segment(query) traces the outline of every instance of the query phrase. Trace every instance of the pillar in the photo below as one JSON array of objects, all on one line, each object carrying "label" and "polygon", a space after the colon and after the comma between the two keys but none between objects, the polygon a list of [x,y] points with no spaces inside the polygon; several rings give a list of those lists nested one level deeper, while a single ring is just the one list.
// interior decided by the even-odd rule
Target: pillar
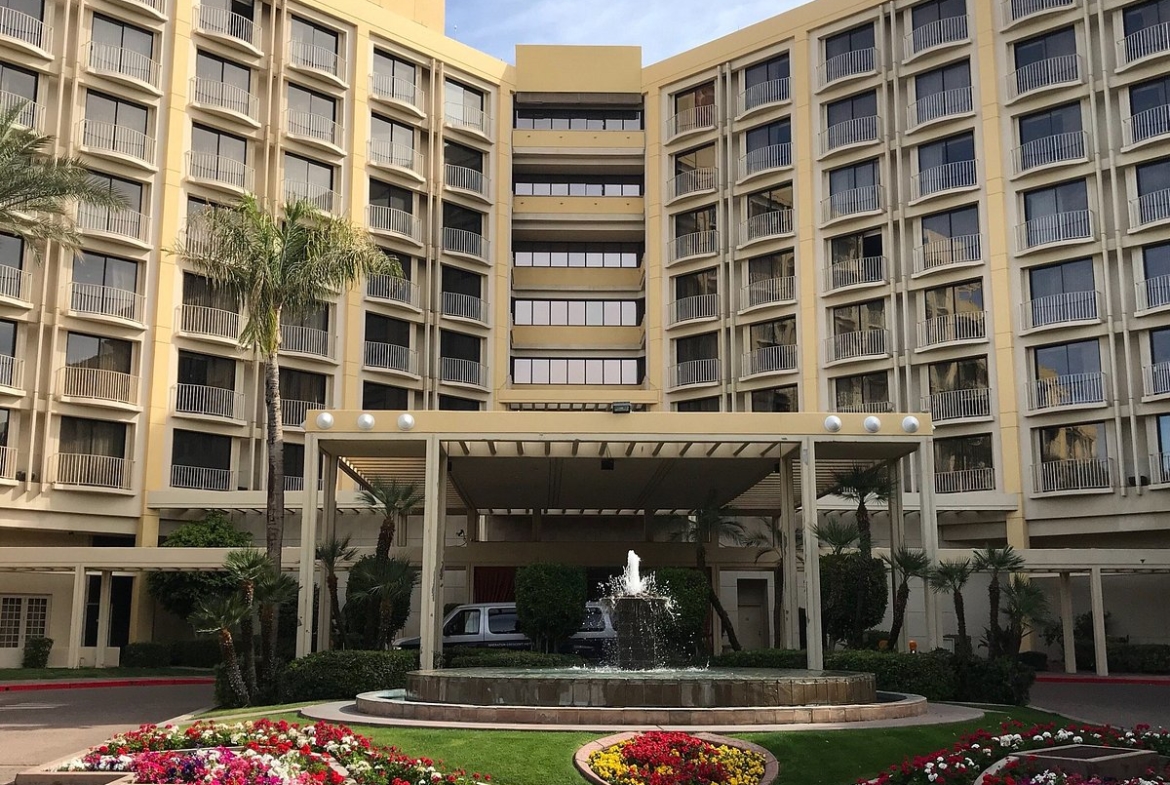
[{"label": "pillar", "polygon": [[821,613],[821,597],[819,563],[819,542],[815,532],[818,521],[817,503],[815,441],[806,437],[802,449],[802,464],[801,469],[803,540],[806,596],[807,668],[814,670],[824,669],[824,658]]},{"label": "pillar", "polygon": [[319,455],[318,438],[315,434],[307,434],[305,445],[305,463],[303,475],[306,479],[301,524],[300,554],[298,568],[299,591],[295,655],[300,658],[311,652],[313,624],[312,607],[317,526],[318,488],[317,481]]},{"label": "pillar", "polygon": [[70,623],[69,645],[67,663],[67,668],[78,668],[80,664],[80,650],[84,635],[84,618],[86,595],[86,572],[83,565],[77,565],[74,569],[74,579]]},{"label": "pillar", "polygon": [[[935,505],[935,458],[932,439],[926,438],[918,445],[921,469],[920,488],[920,520],[922,531],[923,549],[933,565],[938,562],[938,523]],[[931,651],[941,647],[941,620],[938,597],[930,588],[925,578],[923,582],[927,636],[927,648]]]},{"label": "pillar", "polygon": [[1101,567],[1092,567],[1090,573],[1090,586],[1094,647],[1097,675],[1104,676],[1109,675],[1107,649]]},{"label": "pillar", "polygon": [[1060,611],[1063,635],[1064,659],[1065,673],[1076,674],[1077,668],[1074,629],[1075,620],[1073,610],[1071,579],[1070,572],[1059,572],[1059,583]]},{"label": "pillar", "polygon": [[795,477],[792,458],[785,458],[781,463],[781,500],[780,537],[779,545],[783,562],[784,583],[782,596],[783,602],[783,618],[782,641],[785,647],[791,649],[799,649],[799,630],[798,563],[796,549],[796,503],[794,483]]},{"label": "pillar", "polygon": [[[896,459],[890,466],[892,484],[888,507],[891,531],[890,546],[891,560],[901,548],[905,547],[905,524],[903,495],[905,487],[903,465],[903,459]],[[907,625],[903,623],[898,640],[890,642],[891,647],[903,652],[908,651],[909,638]],[[890,596],[895,598],[901,577],[891,570],[892,587]]]},{"label": "pillar", "polygon": [[112,581],[112,572],[103,570],[100,575],[100,584],[98,608],[98,624],[95,657],[95,667],[103,669],[106,665],[106,655],[109,641]]},{"label": "pillar", "polygon": [[[323,509],[323,533],[322,542],[328,542],[336,538],[336,530],[337,510],[336,497],[338,474],[337,456],[326,455],[322,482],[324,494]],[[320,591],[317,634],[317,651],[331,650],[332,607],[329,599],[324,570],[320,569],[318,581],[321,588]]]},{"label": "pillar", "polygon": [[444,531],[445,485],[446,466],[441,454],[441,447],[437,437],[433,435],[427,437],[425,451],[424,506],[423,525],[421,579],[420,636],[420,668],[427,670],[441,665],[442,643],[441,637],[442,609],[442,548],[445,537]]}]

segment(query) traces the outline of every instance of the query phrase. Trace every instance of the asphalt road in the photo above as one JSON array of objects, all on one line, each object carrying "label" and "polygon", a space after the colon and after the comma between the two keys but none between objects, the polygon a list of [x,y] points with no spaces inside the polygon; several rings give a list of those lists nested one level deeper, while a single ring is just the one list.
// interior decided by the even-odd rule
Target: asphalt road
[{"label": "asphalt road", "polygon": [[214,702],[212,685],[165,686],[38,690],[19,692],[0,692],[0,783],[11,783],[17,772],[53,761],[102,742],[114,733],[148,723],[158,723],[186,713],[211,706]]},{"label": "asphalt road", "polygon": [[1130,727],[1142,723],[1170,728],[1170,684],[1074,683],[1049,683],[1035,683],[1031,692],[1031,705],[1090,722]]}]

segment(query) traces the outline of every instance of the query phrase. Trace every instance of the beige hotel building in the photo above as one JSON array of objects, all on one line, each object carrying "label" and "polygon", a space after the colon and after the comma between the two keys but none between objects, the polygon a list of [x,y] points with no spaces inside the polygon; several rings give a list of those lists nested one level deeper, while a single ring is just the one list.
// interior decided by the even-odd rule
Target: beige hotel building
[{"label": "beige hotel building", "polygon": [[[131,204],[127,211],[79,206],[83,248],[77,255],[0,236],[0,557],[6,548],[154,546],[178,523],[220,509],[259,532],[265,477],[262,368],[237,345],[241,310],[170,253],[191,210],[254,192],[270,205],[302,196],[367,228],[375,242],[401,261],[403,276],[371,278],[310,316],[283,325],[282,365],[290,545],[297,544],[306,412],[318,409],[530,411],[543,422],[560,410],[608,410],[611,403],[717,421],[726,412],[929,412],[934,428],[934,474],[923,479],[910,459],[907,510],[913,514],[918,483],[933,482],[943,547],[1162,549],[1170,538],[1170,0],[820,0],[647,67],[637,47],[520,46],[511,65],[445,37],[443,0],[199,0],[0,0],[0,105],[27,102],[21,121],[55,138],[59,154],[78,157]],[[110,569],[85,576],[0,571],[0,665],[13,664],[26,635],[68,636],[70,618],[84,620],[83,652],[176,632],[153,608],[135,573]],[[1113,578],[1127,592],[1113,619],[1136,639],[1170,643],[1166,577]],[[541,537],[524,514],[501,509],[459,524],[487,540]],[[377,518],[360,511],[343,488],[361,544],[372,544]],[[468,575],[446,581],[451,600],[483,600]],[[600,534],[624,531],[621,516],[578,516]],[[827,496],[823,515],[849,506]]]}]

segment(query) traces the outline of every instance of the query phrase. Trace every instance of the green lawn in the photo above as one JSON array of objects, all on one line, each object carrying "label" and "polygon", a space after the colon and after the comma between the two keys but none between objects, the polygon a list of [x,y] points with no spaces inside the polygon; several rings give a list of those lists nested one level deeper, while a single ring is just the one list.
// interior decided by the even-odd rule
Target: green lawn
[{"label": "green lawn", "polygon": [[69,680],[94,678],[117,679],[131,677],[203,677],[212,675],[210,670],[187,668],[49,668],[39,669],[12,668],[0,670],[0,681]]}]

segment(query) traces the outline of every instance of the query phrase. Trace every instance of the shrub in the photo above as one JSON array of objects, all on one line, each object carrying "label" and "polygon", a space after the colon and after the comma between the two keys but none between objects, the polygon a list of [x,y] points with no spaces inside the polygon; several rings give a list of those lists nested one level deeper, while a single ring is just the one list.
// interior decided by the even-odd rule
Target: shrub
[{"label": "shrub", "polygon": [[688,568],[665,568],[654,571],[657,588],[672,599],[671,612],[661,625],[659,632],[667,647],[666,655],[669,661],[687,661],[702,655],[705,648],[705,632],[709,609],[709,596],[710,588],[706,578],[701,572]]},{"label": "shrub", "polygon": [[447,667],[454,668],[485,667],[513,667],[532,668],[555,667],[572,667],[586,664],[584,658],[574,655],[517,650],[470,648],[456,648],[444,652],[444,657]]},{"label": "shrub", "polygon": [[895,648],[895,644],[890,643],[890,631],[886,630],[871,629],[865,631],[863,634],[862,644],[863,648],[873,650],[883,650]]},{"label": "shrub", "polygon": [[1039,651],[1026,651],[1018,654],[1017,657],[1019,661],[1038,672],[1048,671],[1048,657],[1047,653]]},{"label": "shrub", "polygon": [[317,700],[334,700],[351,698],[360,693],[405,687],[405,673],[418,669],[418,651],[323,651],[289,662],[280,675],[280,694],[282,702],[293,702]]},{"label": "shrub", "polygon": [[46,637],[28,637],[25,641],[22,659],[22,668],[38,669],[46,667],[53,644],[53,640]]},{"label": "shrub", "polygon": [[205,637],[200,639],[173,642],[169,645],[170,653],[170,664],[177,667],[212,668],[221,662],[222,654],[218,640],[214,637]]},{"label": "shrub", "polygon": [[171,662],[171,649],[167,644],[150,642],[129,643],[121,648],[120,659],[120,666],[125,667],[148,668],[161,668],[169,666]]},{"label": "shrub", "polygon": [[[889,593],[885,564],[878,558],[865,559],[858,553],[824,554],[820,557],[821,573],[822,625],[827,635],[834,641],[848,640],[855,629],[869,629],[883,620],[887,606]],[[858,600],[859,590],[864,596],[864,602],[858,615]]]},{"label": "shrub", "polygon": [[580,630],[585,615],[587,595],[586,573],[583,568],[557,564],[534,564],[517,569],[515,587],[518,629],[532,641],[535,648],[542,651],[556,651],[559,645]]},{"label": "shrub", "polygon": [[956,667],[959,681],[958,700],[981,703],[1027,705],[1031,687],[1035,680],[1035,671],[1015,658],[1004,657],[991,660],[976,658],[956,658]]},{"label": "shrub", "polygon": [[900,692],[921,695],[930,700],[953,700],[957,692],[957,676],[953,656],[945,652],[914,654],[858,650],[833,652],[826,655],[826,668],[874,673],[877,689],[885,691]]},{"label": "shrub", "polygon": [[1170,674],[1170,645],[1157,644],[1114,643],[1107,646],[1108,663],[1110,672],[1142,674]]},{"label": "shrub", "polygon": [[[202,598],[229,593],[235,589],[235,581],[225,572],[154,572],[147,575],[148,592],[165,609],[182,619],[188,619],[194,612]],[[201,547],[236,548],[250,546],[253,540],[250,534],[236,529],[229,518],[222,513],[214,512],[201,521],[186,523],[180,526],[162,543],[162,547]]]},{"label": "shrub", "polygon": [[807,653],[803,650],[769,649],[729,651],[713,657],[710,663],[712,667],[802,669],[807,667]]}]

